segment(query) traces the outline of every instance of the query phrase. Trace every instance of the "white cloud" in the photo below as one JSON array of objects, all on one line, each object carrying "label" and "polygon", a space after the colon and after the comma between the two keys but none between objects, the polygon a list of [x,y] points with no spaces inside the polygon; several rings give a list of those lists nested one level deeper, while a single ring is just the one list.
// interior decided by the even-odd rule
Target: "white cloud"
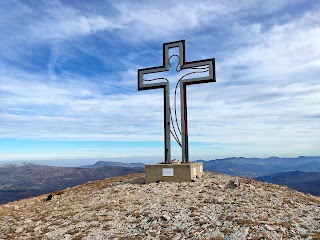
[{"label": "white cloud", "polygon": [[213,4],[208,4],[204,2],[179,2],[174,4],[170,1],[163,1],[152,5],[148,2],[142,2],[138,3],[129,2],[117,4],[114,6],[121,12],[121,16],[119,18],[119,22],[126,26],[130,25],[130,28],[123,28],[123,37],[129,35],[128,41],[137,41],[155,39],[161,39],[176,36],[196,30],[196,28],[209,24],[214,19],[219,17],[219,15],[228,13],[230,11],[226,7],[219,3]]},{"label": "white cloud", "polygon": [[[11,23],[17,31],[0,39],[2,52],[0,56],[0,103],[1,115],[0,137],[82,140],[141,141],[163,141],[163,122],[162,90],[136,92],[136,69],[155,66],[162,60],[162,42],[186,38],[187,61],[216,57],[217,63],[217,83],[194,86],[190,87],[188,94],[190,141],[207,142],[209,148],[201,149],[209,155],[219,150],[214,150],[215,144],[220,144],[220,150],[229,147],[235,152],[242,143],[243,152],[252,153],[253,146],[265,153],[275,148],[280,152],[316,151],[320,136],[319,115],[320,91],[319,79],[320,39],[319,16],[317,10],[301,13],[299,17],[275,15],[293,2],[284,1],[248,1],[240,3],[236,1],[210,3],[212,1],[190,2],[181,1],[139,2],[124,2],[111,3],[113,10],[94,12],[57,2],[51,3],[42,3],[42,10],[34,13],[37,19],[30,17],[31,7],[17,9],[19,19],[25,16],[25,28],[18,28],[19,24]],[[79,51],[86,58],[103,62],[106,69],[94,75],[81,73],[88,67],[86,60],[75,69],[68,69],[68,62],[78,58]],[[49,57],[40,70],[29,67],[38,67],[37,59],[33,58],[35,53],[48,51],[51,46]],[[271,20],[259,17],[264,13],[273,15]],[[18,61],[11,64],[8,59]],[[97,39],[102,42],[95,45]],[[17,48],[9,50],[8,46]],[[101,9],[107,8],[102,4]]]},{"label": "white cloud", "polygon": [[37,37],[42,40],[63,40],[72,38],[80,36],[84,36],[97,33],[96,32],[109,30],[110,31],[120,27],[115,23],[113,23],[108,19],[102,16],[94,16],[90,17],[73,14],[71,16],[67,14],[64,16],[60,16],[56,19],[49,19],[31,26],[30,25],[30,30],[31,34]]},{"label": "white cloud", "polygon": [[40,40],[55,40],[60,41],[88,35],[94,34],[100,31],[110,31],[119,28],[119,26],[114,20],[109,18],[106,16],[92,14],[89,12],[80,11],[75,8],[66,5],[60,2],[57,1],[53,2],[49,2],[43,5],[43,10],[46,14],[41,16],[41,21],[36,22],[34,21],[30,22],[27,29],[30,33],[30,35],[39,39]]},{"label": "white cloud", "polygon": [[[254,44],[240,48],[233,52],[228,56],[228,60],[224,62],[227,66],[236,67],[241,67],[245,66],[244,70],[246,75],[250,75],[250,79],[254,79],[266,81],[270,80],[274,82],[274,79],[268,77],[276,76],[278,77],[282,75],[295,74],[296,70],[306,65],[312,66],[314,62],[318,61],[320,54],[320,45],[318,40],[320,37],[320,28],[318,24],[320,20],[319,18],[315,17],[318,13],[307,13],[299,19],[294,20],[288,23],[280,25],[276,25],[264,32],[258,31],[249,36],[245,35],[245,39],[239,41],[243,41],[249,38],[246,42],[251,43],[255,42]],[[252,24],[249,28],[255,28],[256,24]],[[242,27],[243,31],[245,31],[245,27]],[[249,69],[250,74],[246,73]]]}]

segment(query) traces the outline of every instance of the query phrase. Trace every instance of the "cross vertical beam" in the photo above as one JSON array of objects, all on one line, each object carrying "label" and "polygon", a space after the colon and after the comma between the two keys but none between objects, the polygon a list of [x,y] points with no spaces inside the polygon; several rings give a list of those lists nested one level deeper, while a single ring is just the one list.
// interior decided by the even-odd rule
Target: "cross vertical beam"
[{"label": "cross vertical beam", "polygon": [[[182,41],[171,42],[163,44],[163,65],[161,66],[142,69],[138,69],[138,90],[146,90],[159,88],[163,88],[164,94],[164,129],[165,151],[165,163],[169,163],[171,160],[170,131],[170,118],[171,114],[170,105],[170,89],[169,80],[165,81],[153,83],[148,83],[152,80],[144,80],[144,75],[147,74],[169,71],[170,65],[169,60],[170,62],[169,49],[172,48],[179,48],[179,65],[181,70],[188,69],[196,70],[207,69],[207,70],[201,72],[208,72],[208,75],[199,77],[182,79],[187,76],[198,72],[192,72],[185,75],[179,80],[180,84],[180,100],[181,108],[182,148],[182,162],[186,163],[189,162],[188,135],[187,112],[187,94],[186,87],[187,85],[204,83],[215,82],[215,58],[189,62],[185,62],[185,40],[180,40]],[[158,78],[158,80],[163,79],[165,78]]]}]

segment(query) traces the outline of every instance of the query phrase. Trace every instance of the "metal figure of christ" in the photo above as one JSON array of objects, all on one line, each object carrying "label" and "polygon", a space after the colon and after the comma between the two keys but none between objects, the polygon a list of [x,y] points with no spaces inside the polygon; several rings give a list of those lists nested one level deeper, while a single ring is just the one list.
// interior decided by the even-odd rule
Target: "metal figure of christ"
[{"label": "metal figure of christ", "polygon": [[[215,58],[188,62],[185,61],[185,43],[184,39],[179,41],[171,42],[163,44],[163,65],[161,66],[146,68],[138,70],[138,90],[146,90],[159,88],[163,88],[164,98],[164,136],[165,142],[164,146],[165,158],[165,163],[169,163],[171,160],[171,150],[170,133],[182,149],[182,163],[189,163],[188,134],[187,109],[187,85],[215,82]],[[170,106],[170,97],[169,80],[163,77],[159,77],[152,79],[143,79],[146,74],[160,73],[169,71],[170,67],[170,60],[173,56],[178,57],[179,61],[175,71],[179,72],[185,70],[192,70],[184,75],[176,82],[174,101],[174,115],[177,125],[178,130],[181,135],[181,143],[177,133],[174,127],[172,112]],[[176,104],[176,100],[177,88],[180,83],[181,130],[177,119]],[[169,56],[169,50],[175,48],[179,48],[179,55],[176,54]],[[201,73],[201,77],[190,78],[190,76],[197,73]],[[174,131],[171,130],[171,123]]]}]

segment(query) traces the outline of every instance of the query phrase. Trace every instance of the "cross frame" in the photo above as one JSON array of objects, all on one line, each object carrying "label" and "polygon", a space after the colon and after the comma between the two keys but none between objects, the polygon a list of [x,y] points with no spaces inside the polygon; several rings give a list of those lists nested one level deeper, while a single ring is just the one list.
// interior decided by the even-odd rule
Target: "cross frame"
[{"label": "cross frame", "polygon": [[179,40],[181,41],[169,42],[163,44],[163,65],[161,66],[146,68],[138,70],[138,91],[143,90],[155,89],[159,88],[163,88],[164,96],[164,136],[165,144],[164,148],[165,156],[165,163],[169,163],[171,160],[170,125],[170,101],[169,82],[146,83],[143,78],[144,74],[148,74],[169,71],[170,67],[170,63],[169,48],[179,48],[179,61],[180,69],[191,69],[205,66],[209,66],[209,72],[208,76],[204,76],[200,77],[184,79],[180,81],[180,95],[181,117],[181,125],[182,131],[181,135],[182,143],[182,163],[189,163],[188,133],[187,112],[187,95],[186,86],[188,85],[213,82],[216,82],[215,69],[215,58],[188,62],[185,61],[185,40]]}]

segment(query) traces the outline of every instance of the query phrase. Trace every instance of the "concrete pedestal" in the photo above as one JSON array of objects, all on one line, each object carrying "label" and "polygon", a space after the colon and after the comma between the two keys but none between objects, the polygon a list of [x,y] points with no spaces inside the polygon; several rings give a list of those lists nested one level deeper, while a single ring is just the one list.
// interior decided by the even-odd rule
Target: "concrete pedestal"
[{"label": "concrete pedestal", "polygon": [[145,165],[145,182],[146,184],[155,182],[159,181],[168,182],[184,182],[193,180],[197,178],[200,178],[203,174],[203,163],[201,162],[195,162],[191,163],[171,164],[159,164]]}]

